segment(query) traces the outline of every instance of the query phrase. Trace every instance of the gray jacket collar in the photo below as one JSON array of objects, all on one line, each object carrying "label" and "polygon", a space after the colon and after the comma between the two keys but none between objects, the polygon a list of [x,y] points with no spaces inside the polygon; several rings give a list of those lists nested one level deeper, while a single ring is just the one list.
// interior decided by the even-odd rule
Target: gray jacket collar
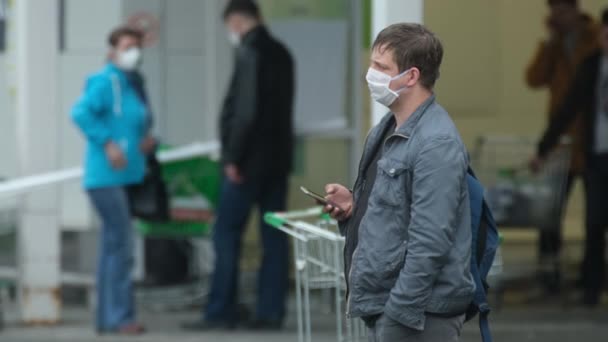
[{"label": "gray jacket collar", "polygon": [[[371,162],[373,158],[372,152],[376,150],[383,142],[381,139],[391,124],[392,126],[395,119],[393,112],[388,112],[382,119],[379,124],[373,128],[367,139],[362,158],[359,172],[361,172],[367,168]],[[435,101],[435,95],[433,94],[419,106],[416,110],[401,127],[398,128],[395,133],[409,138],[417,125],[420,119],[426,111]]]},{"label": "gray jacket collar", "polygon": [[[406,121],[406,122],[401,125],[395,132],[399,134],[408,137],[410,137],[417,125],[419,121],[426,111],[435,101],[435,96],[433,93],[428,99],[424,101]],[[394,115],[392,112],[390,115]]]}]

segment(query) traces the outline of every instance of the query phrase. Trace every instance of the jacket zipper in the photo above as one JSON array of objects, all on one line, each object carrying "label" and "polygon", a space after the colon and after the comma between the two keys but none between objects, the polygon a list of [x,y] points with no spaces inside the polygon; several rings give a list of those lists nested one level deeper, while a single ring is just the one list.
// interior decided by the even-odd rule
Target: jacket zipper
[{"label": "jacket zipper", "polygon": [[[358,242],[357,244],[357,248],[356,246],[351,257],[350,267],[349,272],[347,276],[347,280],[346,278],[345,280],[348,285],[349,280],[350,280],[353,269],[353,261],[355,258],[358,248]],[[349,320],[350,318],[350,300],[351,296],[350,295],[351,291],[347,288],[351,287],[347,286],[346,310],[346,315]],[[366,179],[364,178],[361,182],[361,191],[364,191],[366,186]],[[355,207],[352,217],[356,217],[356,215],[358,207]]]},{"label": "jacket zipper", "polygon": [[[365,149],[364,149],[359,165],[357,177],[357,180],[354,185],[353,190],[353,201],[355,201],[354,195],[357,191],[358,183],[361,182],[360,188],[365,189],[366,179],[364,178],[360,181],[362,174],[363,166],[363,162],[365,155]],[[351,258],[351,268],[345,280],[347,284],[347,314],[348,312],[349,300],[350,294],[349,296],[350,291],[348,289],[348,281],[350,277],[352,270],[352,257],[354,257],[354,253],[356,252],[356,247]],[[351,217],[356,217],[356,212],[357,214],[358,207],[355,206]],[[348,235],[349,237],[348,230],[346,232],[345,247],[348,247]],[[365,140],[364,146],[366,146],[369,139],[369,133]],[[350,226],[347,228],[350,229]]]},{"label": "jacket zipper", "polygon": [[[349,293],[347,296],[346,315],[349,320],[351,317],[350,307],[351,299],[351,291],[349,291]],[[357,246],[353,252],[353,254],[351,260],[351,265],[348,276],[349,280],[351,277],[351,276],[353,269],[353,262],[355,259],[356,254],[358,250],[358,248]]]}]

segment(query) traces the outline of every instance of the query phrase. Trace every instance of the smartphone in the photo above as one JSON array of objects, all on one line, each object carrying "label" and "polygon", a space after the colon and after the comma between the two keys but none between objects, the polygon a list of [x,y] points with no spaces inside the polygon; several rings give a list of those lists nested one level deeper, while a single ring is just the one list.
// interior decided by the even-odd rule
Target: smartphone
[{"label": "smartphone", "polygon": [[301,186],[300,189],[303,193],[312,198],[316,200],[319,204],[326,205],[333,205],[325,199],[324,196],[321,195],[317,193],[313,192],[309,190],[303,186]]}]

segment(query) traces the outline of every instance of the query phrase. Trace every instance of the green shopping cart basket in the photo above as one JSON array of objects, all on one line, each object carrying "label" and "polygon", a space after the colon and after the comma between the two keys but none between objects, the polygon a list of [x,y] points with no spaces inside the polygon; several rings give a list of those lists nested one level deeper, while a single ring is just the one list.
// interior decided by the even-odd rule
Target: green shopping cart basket
[{"label": "green shopping cart basket", "polygon": [[181,238],[200,237],[209,236],[215,210],[219,200],[221,180],[221,168],[218,162],[206,156],[200,156],[187,159],[162,163],[163,177],[166,183],[170,199],[170,208],[171,218],[169,222],[160,223],[154,222],[148,222],[140,220],[136,223],[136,227],[141,234],[148,237]]}]

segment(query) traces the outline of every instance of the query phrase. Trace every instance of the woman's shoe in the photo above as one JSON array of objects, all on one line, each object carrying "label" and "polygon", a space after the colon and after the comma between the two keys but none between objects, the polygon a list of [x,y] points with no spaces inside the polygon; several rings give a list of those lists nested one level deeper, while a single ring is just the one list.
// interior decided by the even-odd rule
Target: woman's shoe
[{"label": "woman's shoe", "polygon": [[132,323],[121,327],[115,332],[121,335],[124,335],[135,336],[144,334],[146,330],[144,326],[141,324],[136,323]]}]

